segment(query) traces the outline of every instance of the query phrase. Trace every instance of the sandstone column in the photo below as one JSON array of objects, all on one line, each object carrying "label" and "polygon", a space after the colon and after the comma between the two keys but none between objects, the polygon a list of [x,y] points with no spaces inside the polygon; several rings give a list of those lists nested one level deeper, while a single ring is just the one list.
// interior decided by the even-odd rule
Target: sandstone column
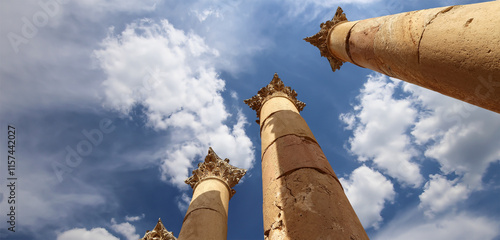
[{"label": "sandstone column", "polygon": [[305,107],[305,103],[297,100],[297,93],[289,87],[285,87],[276,73],[270,84],[260,90],[257,95],[245,101],[252,109],[256,110],[261,133],[262,165],[264,230],[265,239],[331,239],[368,239],[366,234],[360,222],[350,204],[339,181],[311,131],[299,112]]},{"label": "sandstone column", "polygon": [[229,159],[223,160],[217,156],[211,147],[203,163],[198,164],[198,169],[194,170],[192,176],[188,178],[185,182],[193,188],[193,196],[185,217],[179,236],[178,240],[197,240],[201,239],[212,240],[223,240],[227,239],[227,228],[228,206],[230,198],[236,193],[233,188],[245,174],[246,170],[235,167],[229,164]]},{"label": "sandstone column", "polygon": [[482,3],[444,7],[410,12],[351,22],[347,20],[340,6],[332,20],[321,24],[321,29],[315,36],[304,39],[320,49],[321,55],[328,58],[333,71],[339,69],[343,62],[349,62],[432,90],[495,112],[500,113],[500,0]]},{"label": "sandstone column", "polygon": [[173,233],[168,231],[164,226],[161,221],[161,219],[159,219],[156,226],[155,227],[152,231],[147,231],[143,238],[139,239],[142,240],[177,240],[173,234]]}]

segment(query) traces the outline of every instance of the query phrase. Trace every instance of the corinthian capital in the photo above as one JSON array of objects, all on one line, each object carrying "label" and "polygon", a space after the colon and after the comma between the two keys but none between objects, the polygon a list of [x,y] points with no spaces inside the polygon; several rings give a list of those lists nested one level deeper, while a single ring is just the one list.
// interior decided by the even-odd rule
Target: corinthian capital
[{"label": "corinthian capital", "polygon": [[317,47],[320,51],[321,56],[326,57],[331,65],[332,71],[338,70],[342,66],[344,62],[336,57],[329,51],[328,46],[330,31],[339,23],[347,21],[346,16],[341,7],[338,7],[336,12],[332,20],[320,24],[320,31],[316,34],[310,37],[304,38],[304,40]]},{"label": "corinthian capital", "polygon": [[161,219],[159,219],[157,224],[153,230],[151,231],[147,231],[143,238],[139,239],[142,240],[177,240],[173,234],[173,233],[168,231],[164,226],[161,221]]},{"label": "corinthian capital", "polygon": [[[277,73],[275,73],[273,78],[271,82],[266,86],[260,89],[256,95],[249,99],[243,101],[251,108],[257,112],[257,118],[260,118],[260,112],[261,108],[266,100],[270,98],[271,96],[275,96],[280,95],[286,97],[292,101],[299,112],[302,111],[306,104],[296,99],[297,95],[296,91],[285,85],[279,77]],[[256,123],[259,123],[258,119]]]},{"label": "corinthian capital", "polygon": [[231,166],[227,158],[223,160],[215,153],[211,147],[210,147],[207,155],[204,162],[198,164],[198,168],[192,171],[192,176],[185,180],[185,183],[191,186],[194,190],[198,184],[202,181],[206,179],[218,179],[225,183],[230,191],[231,197],[236,192],[233,188],[240,180],[245,174],[247,170]]}]

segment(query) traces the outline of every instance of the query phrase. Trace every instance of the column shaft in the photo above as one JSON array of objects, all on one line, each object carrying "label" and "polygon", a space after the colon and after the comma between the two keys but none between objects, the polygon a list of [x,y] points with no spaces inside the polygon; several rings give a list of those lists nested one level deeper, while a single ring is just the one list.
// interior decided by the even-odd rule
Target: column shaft
[{"label": "column shaft", "polygon": [[257,114],[260,118],[262,158],[264,232],[265,239],[332,239],[344,239],[348,240],[357,239],[369,239],[347,198],[339,181],[306,122],[298,112],[306,105],[295,98],[296,92],[285,86],[276,74],[273,80],[267,87],[260,90],[258,95],[245,101],[248,105],[257,110]]},{"label": "column shaft", "polygon": [[[328,51],[337,59],[379,72],[432,90],[457,99],[500,113],[500,19],[497,15],[500,11],[500,1],[492,1],[483,3],[436,8],[397,14],[352,22],[342,21],[335,23],[326,38]],[[312,37],[305,40],[311,41]]]},{"label": "column shaft", "polygon": [[212,240],[223,240],[227,239],[227,230],[228,208],[229,200],[235,193],[234,187],[245,174],[246,170],[235,167],[229,164],[229,159],[220,159],[210,147],[208,153],[203,163],[198,164],[198,169],[193,170],[193,175],[184,181],[193,188],[193,196],[186,214],[183,223],[178,239],[181,240],[197,240],[201,239]]},{"label": "column shaft", "polygon": [[220,240],[227,239],[227,219],[229,199],[230,193],[226,184],[217,179],[206,179],[199,183],[193,193],[193,197],[186,214],[179,236],[178,240],[196,240],[201,239]]}]

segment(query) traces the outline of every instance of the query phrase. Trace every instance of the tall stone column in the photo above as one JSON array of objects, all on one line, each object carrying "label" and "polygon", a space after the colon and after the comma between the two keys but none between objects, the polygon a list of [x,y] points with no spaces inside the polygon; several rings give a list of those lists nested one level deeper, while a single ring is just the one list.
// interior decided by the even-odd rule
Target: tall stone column
[{"label": "tall stone column", "polygon": [[321,29],[315,36],[304,39],[320,49],[321,55],[329,59],[333,72],[338,69],[346,61],[432,90],[495,112],[500,113],[500,0],[476,4],[451,6],[410,12],[350,22],[339,7],[333,19],[321,24]]},{"label": "tall stone column", "polygon": [[197,169],[192,172],[192,176],[188,178],[185,182],[193,188],[193,196],[186,214],[178,239],[181,240],[197,240],[201,239],[212,240],[223,240],[227,239],[227,228],[228,208],[229,200],[236,192],[233,188],[245,174],[246,170],[235,167],[229,164],[229,159],[223,160],[217,156],[215,152],[210,148],[204,162],[199,164]]},{"label": "tall stone column", "polygon": [[337,177],[304,119],[299,114],[306,104],[296,99],[297,93],[289,87],[285,86],[276,73],[270,84],[258,91],[257,95],[245,101],[252,109],[256,110],[261,134],[262,164],[263,198],[264,233],[266,239],[349,239],[369,239],[359,220],[349,202]]}]

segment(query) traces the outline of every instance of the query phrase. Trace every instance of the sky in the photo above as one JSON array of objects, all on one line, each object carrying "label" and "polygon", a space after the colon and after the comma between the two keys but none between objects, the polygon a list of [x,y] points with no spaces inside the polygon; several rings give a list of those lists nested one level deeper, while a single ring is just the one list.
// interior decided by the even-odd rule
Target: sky
[{"label": "sky", "polygon": [[[255,112],[242,102],[270,82],[276,71],[284,83],[298,92],[298,99],[308,104],[301,114],[307,122],[344,187],[346,194],[371,239],[500,239],[500,115],[346,62],[339,71],[332,72],[327,60],[321,57],[317,48],[301,40],[318,32],[320,23],[331,19],[338,5],[343,8],[349,20],[357,20],[409,11],[482,1],[420,0],[323,0],[286,1],[280,0],[229,1],[109,0],[53,0],[25,1],[5,0],[0,2],[0,184],[0,239],[108,240],[140,238],[161,219],[167,229],[178,236],[193,191],[184,182],[196,165],[204,159],[210,146],[221,158],[229,158],[232,165],[249,170],[239,184],[229,206],[228,239],[263,239],[260,137]],[[15,138],[15,185],[10,187],[8,163],[8,137]],[[10,231],[9,214],[15,206],[15,232]]]}]

